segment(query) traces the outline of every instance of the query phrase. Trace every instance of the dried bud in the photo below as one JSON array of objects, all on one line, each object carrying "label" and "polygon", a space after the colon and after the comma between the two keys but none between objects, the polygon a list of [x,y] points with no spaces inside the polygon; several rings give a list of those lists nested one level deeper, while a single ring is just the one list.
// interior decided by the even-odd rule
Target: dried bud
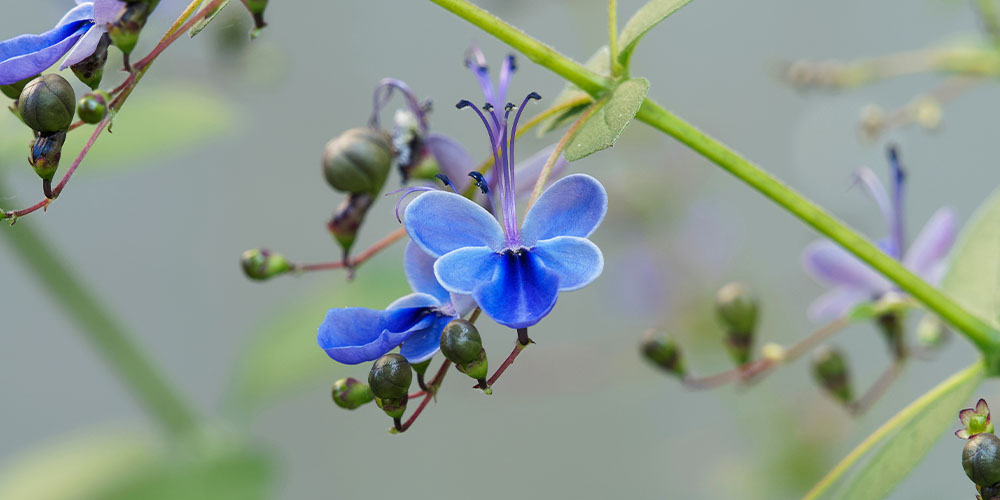
[{"label": "dried bud", "polygon": [[393,152],[390,140],[387,135],[372,128],[363,127],[349,130],[327,143],[324,150],[322,163],[324,175],[328,183],[336,190],[354,194],[366,193],[376,195],[381,191],[391,168]]},{"label": "dried bud", "polygon": [[967,475],[973,482],[982,487],[991,486],[1000,483],[1000,438],[991,433],[982,433],[972,437],[967,441],[962,453],[962,465]]},{"label": "dried bud", "polygon": [[488,362],[478,329],[469,321],[462,319],[456,319],[447,324],[442,333],[440,343],[441,351],[446,358],[454,363],[459,371],[477,380],[484,379],[488,373]]},{"label": "dried bud", "polygon": [[902,319],[902,315],[896,311],[892,311],[877,316],[877,322],[880,328],[893,356],[897,359],[902,359],[905,355],[904,333]]},{"label": "dried bud", "polygon": [[657,336],[651,329],[646,335],[640,346],[643,356],[649,361],[663,370],[676,375],[683,378],[686,373],[680,349],[673,340],[665,336]]},{"label": "dried bud", "polygon": [[815,378],[824,389],[844,404],[850,403],[853,398],[848,369],[845,359],[840,351],[830,346],[822,346],[816,350],[813,361],[813,370]]},{"label": "dried bud", "polygon": [[338,380],[333,384],[332,391],[332,399],[341,408],[352,410],[371,402],[375,397],[369,386],[353,378],[343,378]]},{"label": "dried bud", "polygon": [[18,99],[18,112],[26,124],[35,131],[41,133],[50,133],[68,130],[75,114],[76,97],[72,86],[62,77],[57,74],[47,74],[34,79],[25,86]]},{"label": "dried bud", "polygon": [[345,262],[350,250],[353,245],[359,230],[369,209],[375,200],[371,194],[351,194],[339,207],[328,224],[328,229],[343,249],[344,258]]},{"label": "dried bud", "polygon": [[391,353],[382,356],[374,363],[368,378],[368,382],[379,406],[389,416],[395,418],[401,418],[405,411],[408,398],[408,393],[412,380],[412,370],[406,358],[399,354]]},{"label": "dried bud", "polygon": [[246,275],[253,280],[266,280],[285,273],[291,270],[292,266],[283,255],[271,252],[265,249],[252,249],[244,252],[241,257],[241,265]]},{"label": "dried bud", "polygon": [[6,85],[0,85],[0,92],[11,99],[16,100],[18,99],[24,87],[31,81],[38,77],[37,75],[14,83]]},{"label": "dried bud", "polygon": [[745,286],[739,283],[729,283],[719,290],[716,297],[716,311],[726,330],[726,343],[733,360],[738,364],[743,364],[749,361],[752,351],[752,345],[758,317],[758,300],[748,292]]},{"label": "dried bud", "polygon": [[77,112],[82,121],[89,124],[95,124],[100,122],[106,117],[108,109],[108,105],[111,101],[110,95],[106,92],[101,90],[97,90],[86,94],[78,101]]},{"label": "dried bud", "polygon": [[61,131],[47,134],[36,133],[35,139],[31,145],[29,163],[33,168],[38,176],[42,179],[45,187],[47,197],[52,198],[49,183],[54,176],[57,170],[61,156],[61,150],[67,135],[65,131]]},{"label": "dried bud", "polygon": [[136,45],[141,32],[158,1],[132,1],[127,3],[120,16],[112,25],[108,32],[111,42],[127,56],[132,52]]},{"label": "dried bud", "polygon": [[87,85],[93,90],[97,90],[102,80],[104,68],[108,57],[108,48],[111,42],[110,35],[104,33],[99,42],[93,54],[78,63],[71,66],[73,72],[81,82]]}]

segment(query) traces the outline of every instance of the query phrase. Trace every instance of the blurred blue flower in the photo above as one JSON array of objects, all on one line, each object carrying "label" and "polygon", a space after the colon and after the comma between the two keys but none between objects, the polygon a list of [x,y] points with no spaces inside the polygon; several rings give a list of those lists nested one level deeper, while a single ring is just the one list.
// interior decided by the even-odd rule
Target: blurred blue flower
[{"label": "blurred blue flower", "polygon": [[42,73],[65,55],[66,57],[59,69],[63,69],[80,62],[94,53],[109,24],[115,22],[125,3],[119,0],[101,0],[89,1],[75,0],[77,5],[63,16],[52,30],[39,35],[22,35],[0,42],[0,85],[11,84]]},{"label": "blurred blue flower", "polygon": [[576,174],[559,180],[546,189],[518,227],[515,200],[514,138],[521,113],[529,100],[541,98],[534,92],[525,97],[508,132],[508,118],[515,106],[507,102],[502,118],[496,105],[504,95],[513,69],[513,58],[508,58],[503,66],[496,91],[491,85],[484,64],[475,66],[486,99],[485,114],[468,101],[461,101],[457,107],[474,109],[487,128],[496,176],[494,182],[480,185],[490,192],[499,191],[499,210],[496,218],[480,205],[455,193],[436,191],[420,194],[405,210],[405,224],[411,239],[430,255],[439,258],[434,266],[435,275],[442,286],[452,293],[472,295],[484,312],[500,324],[513,328],[526,328],[539,322],[555,305],[559,292],[582,288],[601,275],[604,263],[602,252],[586,238],[599,226],[607,211],[607,195],[603,186],[591,176]]},{"label": "blurred blue flower", "polygon": [[[858,179],[879,206],[890,232],[889,236],[877,242],[880,248],[927,282],[937,284],[945,269],[945,259],[954,242],[957,231],[954,212],[949,208],[941,208],[934,213],[908,249],[905,245],[904,232],[903,193],[905,185],[905,176],[895,149],[890,149],[889,156],[892,178],[892,193],[888,192],[875,174],[868,168],[861,168],[857,174]],[[807,272],[833,289],[813,302],[808,313],[816,321],[830,320],[841,316],[859,303],[877,300],[889,291],[896,291],[895,286],[883,276],[836,244],[828,240],[813,242],[804,252],[803,264]]]},{"label": "blurred blue flower", "polygon": [[452,320],[471,311],[475,306],[470,298],[451,295],[436,280],[433,269],[434,259],[411,242],[406,248],[404,256],[404,266],[407,279],[414,293],[402,297],[392,303],[383,311],[364,308],[345,308],[331,309],[318,329],[318,343],[332,359],[345,364],[355,364],[374,360],[398,347],[401,353],[411,363],[418,363],[430,359],[439,349],[442,330]]}]

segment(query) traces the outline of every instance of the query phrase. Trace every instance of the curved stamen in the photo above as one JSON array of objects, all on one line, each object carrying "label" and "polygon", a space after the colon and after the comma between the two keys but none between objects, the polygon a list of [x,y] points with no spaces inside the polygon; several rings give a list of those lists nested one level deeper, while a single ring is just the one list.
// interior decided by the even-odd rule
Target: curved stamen
[{"label": "curved stamen", "polygon": [[900,162],[897,147],[891,144],[888,148],[888,154],[892,177],[890,181],[892,184],[892,200],[894,211],[894,215],[891,228],[892,236],[896,243],[900,256],[902,256],[904,249],[904,225],[903,196],[905,184],[905,172]]},{"label": "curved stamen", "polygon": [[512,174],[513,165],[509,162],[508,149],[509,144],[512,138],[508,137],[508,117],[514,105],[508,103],[505,107],[501,141],[500,142],[500,153],[502,164],[502,168],[500,178],[504,180],[501,184],[500,201],[502,209],[504,226],[507,239],[509,245],[513,245],[518,239],[518,235],[515,200],[513,195]]},{"label": "curved stamen", "polygon": [[498,144],[492,128],[490,126],[484,114],[468,100],[462,100],[455,106],[459,109],[470,108],[475,111],[480,118],[487,130],[491,144],[491,149],[494,159],[494,169],[499,172],[502,168],[502,164],[498,152]]},{"label": "curved stamen", "polygon": [[441,173],[437,173],[439,174],[435,174],[435,177],[439,179],[444,185],[450,187],[455,194],[459,194],[456,187],[454,185],[446,175]]},{"label": "curved stamen", "polygon": [[399,222],[402,223],[400,212],[400,208],[402,203],[407,196],[416,192],[429,191],[436,191],[436,189],[424,186],[419,186],[417,187],[406,187],[384,194],[387,196],[397,194],[401,192],[403,193],[398,200],[395,207],[395,214]]},{"label": "curved stamen", "polygon": [[468,174],[474,181],[474,183],[487,197],[490,214],[495,213],[495,209],[496,205],[492,196],[492,192],[488,186],[488,182],[484,176],[477,171],[473,171]]},{"label": "curved stamen", "polygon": [[422,132],[427,133],[428,125],[426,118],[426,113],[429,112],[429,101],[423,104],[420,103],[413,92],[406,83],[400,80],[391,78],[385,78],[379,82],[376,86],[373,97],[373,111],[370,120],[370,125],[374,128],[379,128],[379,115],[382,109],[388,102],[392,96],[394,90],[399,90],[404,97],[408,107],[413,114],[417,116],[419,123]]},{"label": "curved stamen", "polygon": [[513,165],[515,165],[514,158],[514,145],[516,137],[517,126],[521,115],[529,100],[540,100],[541,96],[536,92],[530,92],[524,99],[515,116],[511,129],[511,138],[509,150],[509,161],[512,167],[510,183],[512,187],[511,189],[514,190],[516,185],[514,179]]}]

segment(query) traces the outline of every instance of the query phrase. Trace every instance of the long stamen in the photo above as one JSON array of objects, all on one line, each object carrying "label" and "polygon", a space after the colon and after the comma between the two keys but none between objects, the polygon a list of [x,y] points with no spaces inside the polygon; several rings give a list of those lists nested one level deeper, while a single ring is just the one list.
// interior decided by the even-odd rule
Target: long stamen
[{"label": "long stamen", "polygon": [[488,182],[484,176],[477,171],[473,171],[468,174],[473,179],[475,184],[487,198],[490,213],[495,214],[496,207],[492,193],[488,186]]},{"label": "long stamen", "polygon": [[892,193],[894,212],[892,232],[900,255],[903,253],[904,238],[903,196],[905,184],[905,172],[900,162],[899,158],[898,151],[895,145],[890,145],[888,149],[888,155],[891,168],[892,178]]},{"label": "long stamen", "polygon": [[517,239],[517,228],[515,202],[510,181],[511,178],[510,171],[512,167],[509,163],[509,159],[507,154],[508,144],[508,117],[513,105],[508,104],[505,108],[505,112],[500,143],[500,155],[502,163],[501,176],[504,180],[501,189],[501,201],[505,230],[507,236],[508,244]]},{"label": "long stamen", "polygon": [[375,89],[373,100],[373,111],[370,120],[370,125],[377,129],[379,125],[379,115],[382,109],[388,102],[392,95],[394,90],[399,90],[403,95],[410,110],[418,119],[420,126],[422,132],[426,133],[428,129],[428,124],[426,119],[426,115],[429,110],[427,103],[421,104],[414,93],[405,82],[397,79],[385,78],[378,83]]},{"label": "long stamen", "polygon": [[434,176],[439,179],[445,186],[450,187],[455,194],[459,194],[455,186],[445,174],[439,173]]},{"label": "long stamen", "polygon": [[517,126],[521,115],[529,100],[540,100],[541,96],[536,92],[530,92],[524,99],[516,114],[511,128],[510,137],[511,137],[509,149],[509,161],[512,167],[510,183],[512,187],[512,190],[516,189],[513,166],[515,165],[514,146],[516,136]]},{"label": "long stamen", "polygon": [[399,222],[402,223],[400,214],[400,210],[402,203],[407,196],[416,192],[429,191],[435,191],[434,188],[423,186],[415,187],[402,188],[385,194],[385,196],[390,196],[401,192],[403,193],[397,201],[395,208],[395,214]]},{"label": "long stamen", "polygon": [[[498,143],[493,131],[485,115],[475,106],[469,100],[461,100],[456,106],[458,109],[469,108],[473,109],[480,118],[486,128],[490,139],[491,147],[490,148],[494,158],[494,167],[495,171],[500,172],[502,168],[501,160],[498,151]],[[501,199],[501,204],[503,203],[503,199]],[[503,191],[501,190],[501,196]],[[490,114],[493,115],[492,111]]]}]

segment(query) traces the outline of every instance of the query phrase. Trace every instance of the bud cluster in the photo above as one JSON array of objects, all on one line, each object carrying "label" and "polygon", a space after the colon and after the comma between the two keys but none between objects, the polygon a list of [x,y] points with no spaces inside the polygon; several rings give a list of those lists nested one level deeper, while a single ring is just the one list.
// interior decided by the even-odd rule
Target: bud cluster
[{"label": "bud cluster", "polygon": [[962,451],[962,465],[967,475],[976,485],[979,500],[1000,500],[1000,439],[995,435],[988,406],[985,400],[980,399],[975,408],[962,409],[959,413],[959,419],[963,426],[955,434],[966,441]]}]

